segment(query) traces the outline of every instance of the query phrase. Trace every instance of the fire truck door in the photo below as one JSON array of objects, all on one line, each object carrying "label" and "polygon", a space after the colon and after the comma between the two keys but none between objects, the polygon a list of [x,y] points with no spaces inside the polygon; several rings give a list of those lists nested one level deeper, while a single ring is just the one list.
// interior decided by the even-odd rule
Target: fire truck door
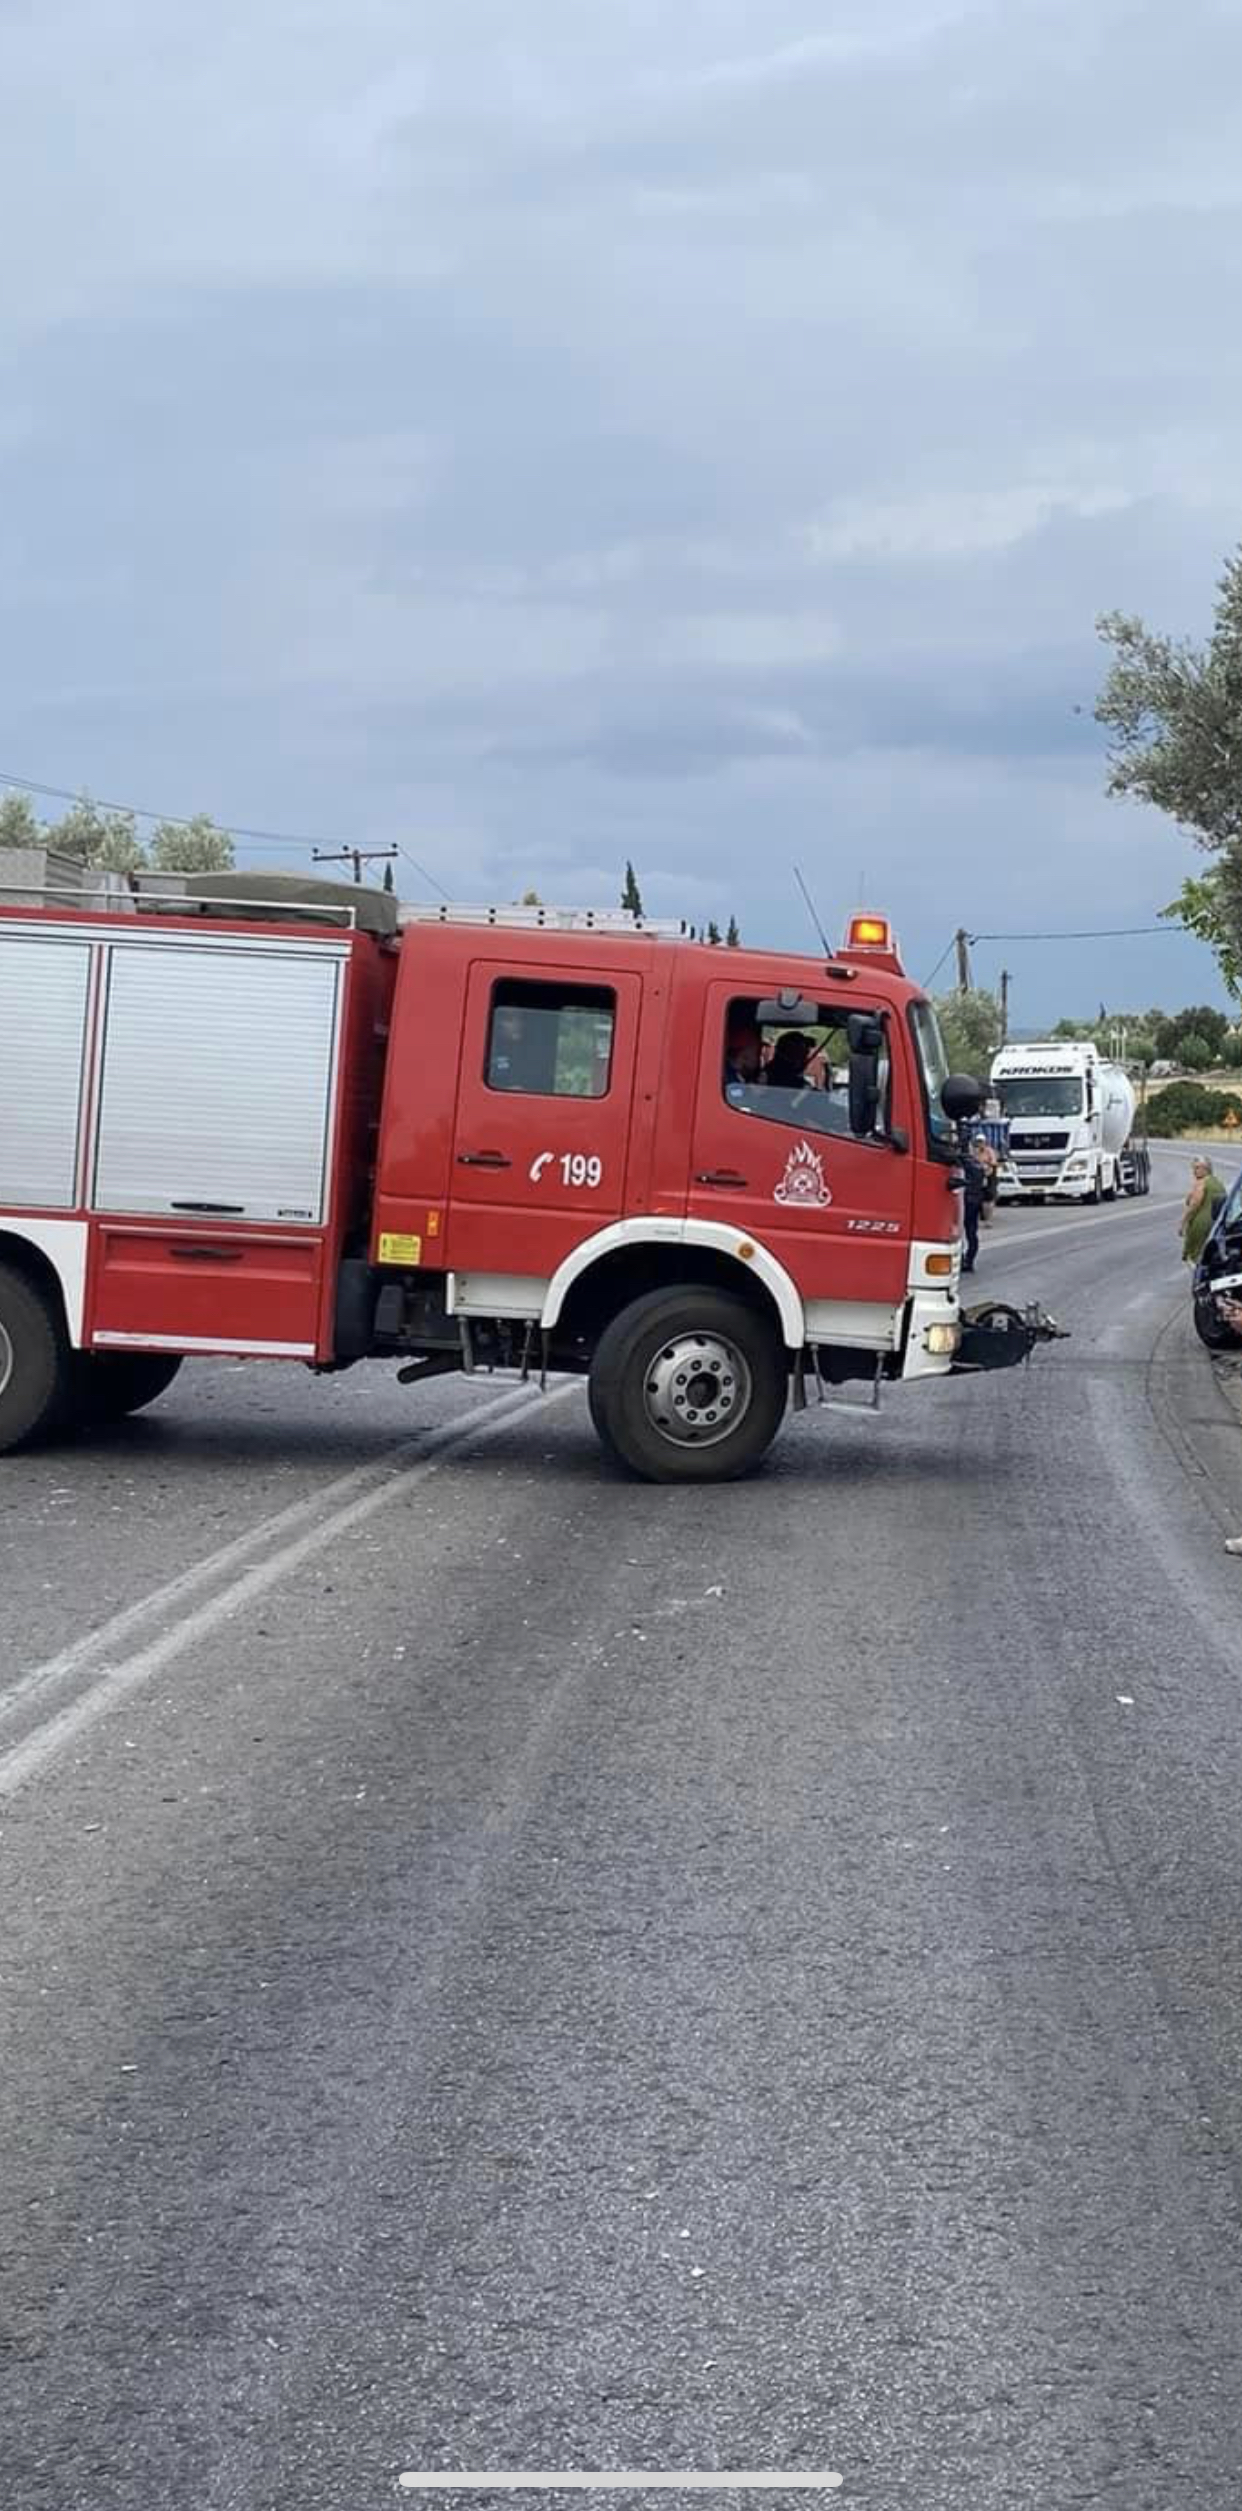
[{"label": "fire truck door", "polygon": [[[739,998],[724,982],[709,989],[691,1151],[689,1217],[729,1222],[768,1247],[789,1271],[806,1301],[833,1303],[861,1313],[852,1323],[844,1314],[837,1320],[843,1340],[865,1339],[870,1327],[861,1310],[874,1311],[870,1325],[899,1306],[906,1294],[912,1202],[912,1159],[887,1138],[894,1122],[911,1128],[903,1058],[894,1054],[885,1076],[886,1105],[876,1135],[862,1141],[851,1134],[845,1080],[846,1037],[843,1025],[850,1012],[868,1010],[867,998],[834,1000],[826,984],[817,1027],[800,1033],[817,1087],[784,1086],[775,1076],[788,1068],[772,1056],[786,1031],[775,1017],[758,1026],[764,1065],[755,1078],[732,1074],[726,1060],[730,1030],[750,1028],[750,1055],[764,997]],[[825,1318],[822,1339],[835,1339]]]},{"label": "fire truck door", "polygon": [[545,1282],[574,1246],[618,1217],[623,1207],[641,988],[637,974],[609,972],[606,982],[583,982],[569,965],[563,971],[494,960],[475,963],[470,972],[451,1177],[445,1261],[456,1274]]}]

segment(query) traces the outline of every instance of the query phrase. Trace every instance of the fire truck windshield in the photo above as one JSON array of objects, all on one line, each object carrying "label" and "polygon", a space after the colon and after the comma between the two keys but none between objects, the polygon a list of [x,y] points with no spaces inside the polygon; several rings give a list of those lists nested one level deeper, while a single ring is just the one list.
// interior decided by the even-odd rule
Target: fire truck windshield
[{"label": "fire truck windshield", "polygon": [[915,1001],[910,1010],[910,1022],[918,1056],[924,1088],[929,1135],[933,1150],[952,1152],[956,1146],[956,1127],[942,1105],[942,1088],[949,1075],[949,1064],[936,1014],[931,1002]]},{"label": "fire truck windshield", "polygon": [[1004,1116],[1012,1118],[1076,1117],[1082,1113],[1082,1081],[1077,1075],[1063,1076],[1044,1074],[1000,1077],[995,1084]]}]

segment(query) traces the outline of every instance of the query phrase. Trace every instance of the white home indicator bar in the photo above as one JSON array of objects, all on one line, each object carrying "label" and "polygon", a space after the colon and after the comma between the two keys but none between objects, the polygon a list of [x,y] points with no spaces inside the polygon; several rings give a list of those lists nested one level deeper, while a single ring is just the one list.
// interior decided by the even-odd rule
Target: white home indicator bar
[{"label": "white home indicator bar", "polygon": [[596,2470],[444,2470],[402,2472],[397,2483],[406,2492],[538,2491],[629,2492],[649,2489],[701,2491],[793,2490],[828,2493],[842,2488],[845,2479],[838,2471],[782,2470]]}]

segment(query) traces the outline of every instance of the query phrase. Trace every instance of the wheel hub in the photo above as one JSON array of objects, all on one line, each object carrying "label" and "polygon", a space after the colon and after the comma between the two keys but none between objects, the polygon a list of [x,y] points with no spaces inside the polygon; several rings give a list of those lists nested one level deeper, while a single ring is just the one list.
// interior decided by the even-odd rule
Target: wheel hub
[{"label": "wheel hub", "polygon": [[0,1397],[4,1394],[11,1378],[14,1366],[14,1354],[11,1339],[5,1327],[0,1322]]},{"label": "wheel hub", "polygon": [[735,1429],[749,1408],[752,1396],[752,1375],[743,1354],[725,1335],[704,1333],[678,1335],[655,1353],[644,1377],[644,1401],[649,1422],[665,1438],[680,1445],[714,1445]]}]

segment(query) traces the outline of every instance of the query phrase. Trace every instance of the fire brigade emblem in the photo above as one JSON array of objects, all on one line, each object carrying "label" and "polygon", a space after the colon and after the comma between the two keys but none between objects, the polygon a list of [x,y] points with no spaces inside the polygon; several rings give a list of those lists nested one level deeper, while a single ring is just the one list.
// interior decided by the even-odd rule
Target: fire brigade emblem
[{"label": "fire brigade emblem", "polygon": [[831,1203],[832,1195],[824,1179],[821,1155],[803,1138],[790,1153],[783,1176],[774,1189],[774,1200],[787,1207],[806,1208],[822,1207]]}]

